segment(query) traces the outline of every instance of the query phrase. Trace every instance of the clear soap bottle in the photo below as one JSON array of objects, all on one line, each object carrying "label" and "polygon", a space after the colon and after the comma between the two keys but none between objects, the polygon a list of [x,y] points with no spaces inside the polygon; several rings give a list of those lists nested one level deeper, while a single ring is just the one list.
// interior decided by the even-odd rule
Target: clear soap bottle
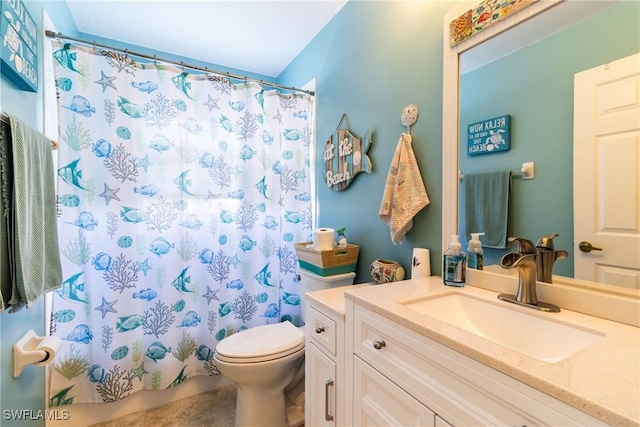
[{"label": "clear soap bottle", "polygon": [[346,235],[345,233],[346,227],[342,227],[337,230],[337,247],[340,248],[347,248],[348,245]]},{"label": "clear soap bottle", "polygon": [[468,246],[467,253],[467,267],[472,269],[483,270],[483,252],[482,245],[479,237],[485,233],[471,233],[471,239]]},{"label": "clear soap bottle", "polygon": [[452,235],[448,248],[445,252],[443,258],[443,280],[445,285],[457,287],[463,287],[465,284],[465,280],[466,258],[461,245],[458,235]]}]

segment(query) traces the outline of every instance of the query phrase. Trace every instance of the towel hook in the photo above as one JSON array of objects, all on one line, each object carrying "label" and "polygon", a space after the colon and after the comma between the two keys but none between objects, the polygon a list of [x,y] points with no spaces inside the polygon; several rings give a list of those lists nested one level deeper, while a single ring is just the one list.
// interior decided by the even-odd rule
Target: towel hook
[{"label": "towel hook", "polygon": [[403,109],[401,117],[401,121],[404,126],[407,127],[407,132],[410,136],[411,132],[411,127],[417,120],[419,111],[417,106],[414,104],[409,104]]}]

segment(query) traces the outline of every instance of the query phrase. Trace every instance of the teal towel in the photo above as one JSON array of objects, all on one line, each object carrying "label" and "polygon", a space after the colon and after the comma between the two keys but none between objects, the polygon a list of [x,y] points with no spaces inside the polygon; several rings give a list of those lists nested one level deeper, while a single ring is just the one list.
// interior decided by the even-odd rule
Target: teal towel
[{"label": "teal towel", "polygon": [[58,243],[55,190],[55,175],[50,140],[41,133],[33,129],[18,119],[9,115],[11,134],[10,155],[12,159],[13,178],[10,184],[13,188],[12,206],[8,215],[8,255],[10,271],[13,273],[12,282],[21,300],[16,302],[14,294],[11,300],[12,311],[19,309],[24,305],[28,307],[42,295],[61,286],[62,278],[60,255]]},{"label": "teal towel", "polygon": [[466,236],[476,232],[485,233],[483,247],[503,249],[507,247],[507,239],[510,232],[510,207],[511,171],[490,172],[471,174],[466,174],[464,178],[465,184],[465,228]]}]

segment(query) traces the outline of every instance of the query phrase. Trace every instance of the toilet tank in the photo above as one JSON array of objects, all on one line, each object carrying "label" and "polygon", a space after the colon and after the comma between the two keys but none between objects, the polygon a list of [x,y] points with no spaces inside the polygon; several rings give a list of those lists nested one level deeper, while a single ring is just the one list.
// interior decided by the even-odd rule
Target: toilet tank
[{"label": "toilet tank", "polygon": [[[306,292],[308,292],[342,286],[352,285],[355,277],[357,273],[353,272],[327,276],[321,276],[305,270],[299,269],[300,277],[301,294],[304,302]],[[305,305],[303,303],[302,317],[303,323],[305,319],[304,309]]]}]

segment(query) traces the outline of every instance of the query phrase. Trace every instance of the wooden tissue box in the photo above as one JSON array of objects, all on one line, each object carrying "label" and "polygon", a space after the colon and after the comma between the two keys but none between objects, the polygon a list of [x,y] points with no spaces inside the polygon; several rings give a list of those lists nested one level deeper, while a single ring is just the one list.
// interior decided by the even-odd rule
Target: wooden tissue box
[{"label": "wooden tissue box", "polygon": [[299,261],[300,267],[305,270],[321,276],[328,276],[353,272],[355,271],[359,252],[359,245],[348,244],[346,248],[336,248],[329,250],[319,251],[308,246],[311,242],[295,243],[296,253]]}]

